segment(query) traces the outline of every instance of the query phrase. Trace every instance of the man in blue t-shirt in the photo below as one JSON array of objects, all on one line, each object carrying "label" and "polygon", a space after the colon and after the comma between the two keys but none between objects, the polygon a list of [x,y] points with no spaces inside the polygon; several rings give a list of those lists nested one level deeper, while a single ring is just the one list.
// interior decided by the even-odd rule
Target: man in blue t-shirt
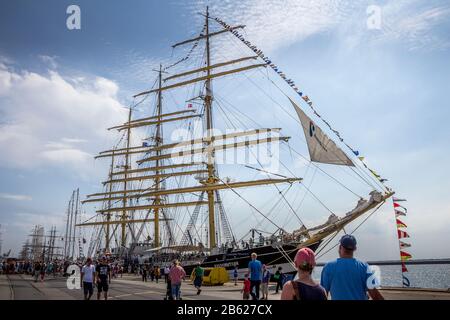
[{"label": "man in blue t-shirt", "polygon": [[340,239],[339,254],[340,258],[326,264],[323,269],[321,275],[321,285],[331,296],[331,300],[368,300],[367,292],[373,300],[380,300],[384,299],[380,292],[376,288],[370,284],[370,278],[374,275],[367,263],[358,260],[353,257],[356,246],[356,240],[354,236],[350,235],[345,235]]},{"label": "man in blue t-shirt", "polygon": [[[250,288],[250,292],[252,296],[253,300],[259,300],[259,292],[262,276],[262,264],[259,260],[255,259],[257,258],[257,254],[252,252],[251,256],[251,260],[248,265],[248,272],[250,275],[250,280],[251,284]],[[255,288],[255,292],[253,292],[254,290]]]}]

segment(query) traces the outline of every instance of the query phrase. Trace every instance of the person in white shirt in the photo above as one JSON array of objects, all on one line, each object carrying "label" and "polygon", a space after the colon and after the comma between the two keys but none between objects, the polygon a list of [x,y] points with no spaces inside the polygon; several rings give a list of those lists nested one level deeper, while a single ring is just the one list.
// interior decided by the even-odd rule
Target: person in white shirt
[{"label": "person in white shirt", "polygon": [[86,261],[86,264],[82,267],[81,274],[81,286],[83,287],[84,293],[84,299],[86,300],[90,300],[90,299],[93,294],[93,286],[95,270],[95,266],[92,264],[92,260],[89,256]]},{"label": "person in white shirt", "polygon": [[165,283],[169,282],[168,281],[170,270],[170,269],[167,265],[164,269]]}]

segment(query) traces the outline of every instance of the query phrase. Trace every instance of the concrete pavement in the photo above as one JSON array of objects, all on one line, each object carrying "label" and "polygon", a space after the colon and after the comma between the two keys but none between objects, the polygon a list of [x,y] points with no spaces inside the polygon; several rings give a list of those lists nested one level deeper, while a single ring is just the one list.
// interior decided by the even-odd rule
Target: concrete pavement
[{"label": "concrete pavement", "polygon": [[[0,275],[0,300],[83,300],[83,293],[82,289],[69,290],[66,283],[67,278],[60,277],[54,278],[52,276],[48,277],[42,282],[34,282],[32,277],[28,275]],[[133,275],[125,275],[121,278],[113,279],[109,291],[109,299],[114,300],[163,300],[166,292],[166,285],[163,280],[158,283],[149,281],[142,283],[141,278]],[[213,287],[203,286],[201,294],[197,296],[195,288],[189,280],[182,283],[181,291],[183,300],[242,300],[240,290],[243,284],[239,282],[237,287],[232,283],[228,283],[222,286],[215,286]],[[450,292],[445,290],[408,289],[396,288],[385,288],[380,291],[387,300],[408,300],[412,299],[427,300],[450,300]],[[269,292],[269,300],[280,300],[280,294],[274,294],[274,286],[271,286]],[[95,288],[92,299],[97,299],[97,291]]]}]

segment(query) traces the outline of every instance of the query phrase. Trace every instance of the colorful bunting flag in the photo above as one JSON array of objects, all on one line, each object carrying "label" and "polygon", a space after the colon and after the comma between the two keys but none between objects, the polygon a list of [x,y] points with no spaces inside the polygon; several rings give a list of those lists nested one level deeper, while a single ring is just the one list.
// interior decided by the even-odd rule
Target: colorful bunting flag
[{"label": "colorful bunting flag", "polygon": [[397,228],[405,228],[407,227],[406,224],[405,224],[401,221],[398,219],[397,220],[396,218]]},{"label": "colorful bunting flag", "polygon": [[399,245],[401,249],[409,247],[411,247],[411,244],[404,242],[399,240]]},{"label": "colorful bunting flag", "polygon": [[401,216],[406,216],[406,213],[400,210],[395,210],[396,217]]},{"label": "colorful bunting flag", "polygon": [[406,287],[410,287],[410,282],[408,278],[404,275],[402,275],[403,281],[403,286]]},{"label": "colorful bunting flag", "polygon": [[405,213],[407,213],[407,209],[399,204],[395,202],[394,203],[394,208],[401,208],[405,210]]},{"label": "colorful bunting flag", "polygon": [[[404,231],[399,228],[407,228],[406,224],[401,221],[398,217],[401,216],[406,216],[407,209],[397,203],[401,201],[406,201],[405,199],[393,198],[393,205],[396,218],[397,232],[399,242],[400,256],[402,271],[402,283],[404,287],[409,287],[410,283],[409,279],[405,275],[405,273],[408,272],[405,262],[412,258],[411,254],[402,250],[411,246],[412,245],[399,239],[409,238],[409,234],[405,231]],[[400,207],[404,210],[399,210]]]},{"label": "colorful bunting flag", "polygon": [[409,234],[406,232],[401,230],[397,230],[398,232],[398,238],[400,239],[405,238],[409,238]]},{"label": "colorful bunting flag", "polygon": [[[264,55],[262,50],[260,50],[257,46],[252,44],[251,42],[247,40],[239,33],[235,30],[231,30],[231,27],[219,18],[215,17],[214,20],[227,29],[234,35],[239,39],[251,50],[257,53],[274,71],[278,73],[285,82],[292,87],[295,91],[309,106],[317,117],[321,118],[323,122],[327,125],[330,130],[334,132],[341,142],[342,142],[357,156],[359,156],[359,152],[350,147],[347,143],[345,143],[339,132],[333,129],[331,125],[327,122],[318,114],[313,106],[313,102],[309,98],[308,96],[303,96],[303,94],[292,79],[288,79],[285,75],[276,65],[272,64],[270,59]],[[388,180],[383,178],[369,168],[364,164],[365,167],[371,171],[373,175],[377,178],[379,182],[383,184]]]},{"label": "colorful bunting flag", "polygon": [[406,261],[412,258],[412,257],[409,253],[402,251],[400,251],[400,256],[402,261]]},{"label": "colorful bunting flag", "polygon": [[407,268],[404,262],[401,263],[402,267],[402,273],[407,272],[408,272]]}]

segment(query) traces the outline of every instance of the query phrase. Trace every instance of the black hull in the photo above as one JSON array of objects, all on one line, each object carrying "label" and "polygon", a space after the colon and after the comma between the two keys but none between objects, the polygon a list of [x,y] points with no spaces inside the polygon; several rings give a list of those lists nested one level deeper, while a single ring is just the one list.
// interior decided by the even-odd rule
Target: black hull
[{"label": "black hull", "polygon": [[[237,267],[241,270],[247,270],[251,253],[255,252],[258,256],[257,259],[268,266],[273,268],[279,265],[289,264],[289,262],[278,249],[269,245],[249,249],[235,250],[229,253],[225,253],[217,254],[206,257],[201,266],[205,268],[218,267],[223,267],[228,271],[232,271]],[[286,255],[288,255],[291,260],[294,260],[297,250],[297,246],[293,245],[283,245],[282,247]],[[190,275],[195,267],[195,264],[185,264],[181,262],[182,265],[188,275]],[[321,242],[318,242],[307,247],[314,251],[317,249]]]}]

